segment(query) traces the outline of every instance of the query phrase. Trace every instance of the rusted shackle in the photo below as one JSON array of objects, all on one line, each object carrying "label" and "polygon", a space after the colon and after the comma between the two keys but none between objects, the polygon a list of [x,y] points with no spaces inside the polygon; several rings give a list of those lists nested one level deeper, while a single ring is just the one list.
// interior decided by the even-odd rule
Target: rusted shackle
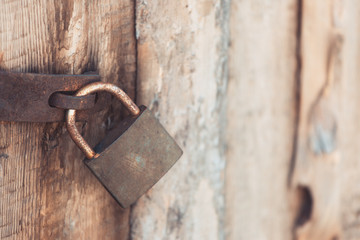
[{"label": "rusted shackle", "polygon": [[[108,92],[114,96],[121,101],[134,117],[135,116],[139,115],[140,111],[138,107],[125,92],[114,84],[100,82],[96,82],[85,86],[76,92],[75,96],[86,96],[95,92],[104,91]],[[88,159],[96,158],[100,155],[94,151],[81,135],[75,125],[76,119],[76,110],[72,109],[68,109],[66,116],[66,122],[68,131],[71,137],[78,147],[81,149]]]}]

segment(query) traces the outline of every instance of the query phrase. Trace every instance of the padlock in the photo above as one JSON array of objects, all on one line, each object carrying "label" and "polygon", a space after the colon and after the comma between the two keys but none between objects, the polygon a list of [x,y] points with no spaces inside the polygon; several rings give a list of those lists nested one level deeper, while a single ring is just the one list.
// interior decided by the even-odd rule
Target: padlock
[{"label": "padlock", "polygon": [[138,108],[128,95],[115,85],[107,83],[97,82],[85,86],[76,93],[75,96],[84,96],[95,92],[106,91],[112,94],[122,102],[132,115],[123,120],[118,127],[110,132],[93,150],[83,138],[75,126],[76,111],[72,109],[68,110],[66,118],[68,132],[74,141],[87,157],[84,161],[86,165],[102,184],[123,208],[128,207],[147,191],[171,168],[182,155],[182,151],[178,145],[148,109],[144,106]]}]

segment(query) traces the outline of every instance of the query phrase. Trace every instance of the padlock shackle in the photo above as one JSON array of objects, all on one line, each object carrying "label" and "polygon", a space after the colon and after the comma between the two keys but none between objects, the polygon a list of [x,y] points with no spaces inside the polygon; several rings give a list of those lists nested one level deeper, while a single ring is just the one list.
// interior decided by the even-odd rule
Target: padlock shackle
[{"label": "padlock shackle", "polygon": [[[140,114],[140,110],[138,107],[125,92],[114,84],[100,82],[96,82],[87,85],[82,88],[76,92],[75,96],[85,96],[96,92],[103,91],[109,92],[111,94],[121,101],[134,117]],[[76,144],[83,152],[89,160],[90,159],[97,158],[99,155],[91,147],[85,140],[81,135],[75,125],[76,119],[76,110],[72,109],[68,109],[66,116],[67,129],[71,137]]]}]

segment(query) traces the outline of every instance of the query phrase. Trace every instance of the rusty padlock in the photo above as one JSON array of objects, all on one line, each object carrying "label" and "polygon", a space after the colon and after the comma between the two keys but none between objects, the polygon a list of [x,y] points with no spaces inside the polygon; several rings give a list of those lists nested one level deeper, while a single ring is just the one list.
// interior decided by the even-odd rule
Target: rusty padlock
[{"label": "rusty padlock", "polygon": [[107,83],[97,82],[85,86],[78,91],[74,96],[84,96],[95,92],[104,91],[109,92],[121,101],[130,112],[131,116],[122,121],[120,125],[109,133],[93,150],[83,138],[75,126],[76,111],[72,109],[68,110],[66,118],[67,128],[72,138],[77,145],[85,154],[87,158],[83,161],[108,191],[117,201],[124,208],[128,207],[155,184],[175,163],[182,156],[182,151],[174,140],[145,106],[138,108],[128,95],[115,85]]}]

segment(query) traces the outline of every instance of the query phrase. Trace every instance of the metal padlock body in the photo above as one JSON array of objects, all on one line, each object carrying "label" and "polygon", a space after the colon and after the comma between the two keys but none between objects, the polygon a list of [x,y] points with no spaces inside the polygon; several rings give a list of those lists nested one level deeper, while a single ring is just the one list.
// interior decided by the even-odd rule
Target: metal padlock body
[{"label": "metal padlock body", "polygon": [[175,163],[182,156],[182,150],[153,115],[145,106],[140,106],[141,113],[137,117],[130,116],[121,123],[117,128],[113,130],[95,147],[95,151],[100,154],[99,157],[91,159],[85,159],[84,162],[108,191],[117,201],[124,208],[128,207],[153,186]]}]

